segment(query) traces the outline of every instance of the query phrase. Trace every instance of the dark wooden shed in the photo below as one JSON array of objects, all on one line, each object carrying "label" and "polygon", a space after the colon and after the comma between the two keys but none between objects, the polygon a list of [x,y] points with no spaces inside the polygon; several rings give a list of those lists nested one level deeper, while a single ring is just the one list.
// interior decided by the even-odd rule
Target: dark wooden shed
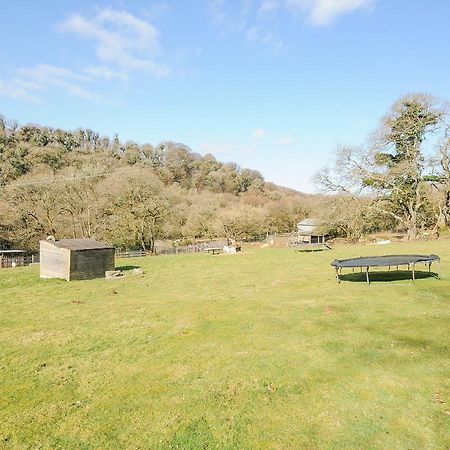
[{"label": "dark wooden shed", "polygon": [[105,272],[110,271],[115,269],[115,251],[114,246],[91,239],[82,238],[84,239],[65,239],[56,241],[49,240],[40,242],[40,278],[60,278],[68,280],[82,280],[105,277]]}]

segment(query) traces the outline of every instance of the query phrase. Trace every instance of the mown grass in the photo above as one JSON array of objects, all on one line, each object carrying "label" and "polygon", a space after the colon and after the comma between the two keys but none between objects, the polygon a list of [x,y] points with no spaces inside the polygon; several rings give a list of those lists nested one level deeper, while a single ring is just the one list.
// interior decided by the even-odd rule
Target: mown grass
[{"label": "mown grass", "polygon": [[[329,252],[303,254],[290,249],[249,249],[238,255],[182,255],[117,261],[119,266],[140,265],[147,273],[141,277],[127,271],[123,279],[82,281],[39,280],[37,267],[0,270],[0,447],[15,448],[114,449],[118,448],[241,449],[269,448],[278,449],[445,449],[450,445],[450,240],[425,243],[337,248]],[[443,259],[441,279],[378,281],[369,286],[364,282],[348,281],[337,284],[330,264],[331,259],[372,254],[409,252],[439,253]]]}]

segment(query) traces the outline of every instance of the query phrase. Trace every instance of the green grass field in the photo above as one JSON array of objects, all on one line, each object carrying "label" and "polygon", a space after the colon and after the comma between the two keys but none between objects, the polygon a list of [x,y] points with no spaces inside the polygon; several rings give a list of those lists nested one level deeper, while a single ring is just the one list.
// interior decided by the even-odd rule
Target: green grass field
[{"label": "green grass field", "polygon": [[[70,282],[38,279],[38,267],[0,269],[0,448],[127,449],[446,449],[450,444],[450,240],[381,246],[344,246],[325,252],[303,254],[290,249],[249,249],[238,255],[186,255],[119,260],[117,266],[141,266],[147,273],[141,277],[126,271],[123,279]],[[330,263],[331,259],[372,254],[434,252],[442,256],[442,278],[404,279],[367,283],[355,281],[336,282]]]}]

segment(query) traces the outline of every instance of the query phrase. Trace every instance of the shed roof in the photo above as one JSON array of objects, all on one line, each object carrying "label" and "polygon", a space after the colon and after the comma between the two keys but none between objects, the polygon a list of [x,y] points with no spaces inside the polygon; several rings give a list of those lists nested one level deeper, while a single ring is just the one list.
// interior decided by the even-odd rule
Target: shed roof
[{"label": "shed roof", "polygon": [[305,219],[298,223],[298,225],[303,226],[315,226],[319,224],[319,220],[318,219],[310,218],[305,218]]},{"label": "shed roof", "polygon": [[112,245],[94,240],[95,239],[83,238],[78,239],[64,239],[52,242],[50,241],[52,244],[59,248],[69,249],[73,251],[82,250],[107,249],[115,248]]}]

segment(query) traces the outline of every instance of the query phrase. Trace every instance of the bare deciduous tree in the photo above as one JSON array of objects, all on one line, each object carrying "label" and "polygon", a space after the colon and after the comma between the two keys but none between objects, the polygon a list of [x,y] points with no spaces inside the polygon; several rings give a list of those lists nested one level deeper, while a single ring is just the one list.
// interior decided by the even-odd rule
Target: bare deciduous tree
[{"label": "bare deciduous tree", "polygon": [[376,131],[367,147],[343,147],[339,149],[334,169],[325,169],[316,177],[316,181],[325,191],[338,192],[354,199],[356,205],[361,195],[365,193],[374,199],[364,207],[376,210],[383,214],[389,215],[407,230],[409,238],[413,239],[417,236],[420,226],[424,225],[423,218],[429,202],[425,177],[426,172],[422,146],[427,136],[439,130],[444,112],[432,97],[422,94],[413,94],[402,98],[394,104],[391,110],[382,120],[380,128]]}]

